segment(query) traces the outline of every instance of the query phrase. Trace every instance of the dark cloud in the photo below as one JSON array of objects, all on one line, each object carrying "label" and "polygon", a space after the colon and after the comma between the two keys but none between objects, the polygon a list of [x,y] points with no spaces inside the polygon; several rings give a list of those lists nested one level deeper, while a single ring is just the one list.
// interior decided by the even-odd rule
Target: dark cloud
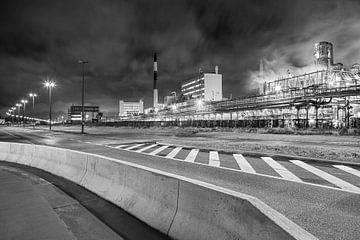
[{"label": "dark cloud", "polygon": [[174,90],[179,90],[180,82],[196,75],[200,67],[206,71],[213,71],[215,65],[219,65],[223,76],[224,95],[243,96],[253,93],[257,85],[257,70],[260,57],[265,59],[266,72],[269,79],[284,75],[287,69],[297,72],[308,71],[312,61],[313,44],[318,41],[326,40],[334,43],[336,60],[348,65],[360,60],[360,43],[358,35],[360,28],[359,13],[360,5],[359,1],[320,0],[316,1],[304,0],[293,1],[289,0],[236,0],[232,1],[208,0],[163,0],[107,1],[85,0],[71,1],[35,0],[31,1],[19,0],[5,0],[0,2],[0,18],[2,25],[0,29],[0,107],[1,113],[32,90],[39,92],[37,113],[47,117],[46,92],[41,83],[47,78],[53,78],[58,85],[54,92],[55,114],[65,114],[70,104],[79,104],[81,100],[81,66],[76,63],[79,58],[90,61],[86,68],[86,102],[99,105],[104,112],[116,112],[119,99],[137,100],[143,97],[147,106],[152,104],[152,56],[154,51],[158,51],[159,73],[159,90],[161,97]]}]

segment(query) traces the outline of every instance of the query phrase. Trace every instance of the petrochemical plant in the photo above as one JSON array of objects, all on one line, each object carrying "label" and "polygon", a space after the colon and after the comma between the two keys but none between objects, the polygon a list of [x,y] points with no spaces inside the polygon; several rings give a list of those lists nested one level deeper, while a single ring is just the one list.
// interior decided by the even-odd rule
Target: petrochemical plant
[{"label": "petrochemical plant", "polygon": [[[255,96],[226,100],[222,97],[222,76],[215,67],[215,73],[204,73],[200,70],[198,76],[182,83],[180,94],[173,93],[165,97],[164,104],[158,104],[157,73],[157,59],[154,55],[154,103],[153,108],[144,110],[144,115],[133,117],[130,121],[149,122],[161,122],[166,125],[211,127],[216,126],[241,127],[304,127],[323,128],[346,127],[360,128],[360,65],[356,63],[349,68],[340,63],[334,63],[333,45],[329,42],[318,42],[314,46],[315,71],[294,76],[289,75],[285,78],[275,80],[263,79],[263,84],[259,90],[259,94]],[[260,66],[260,76],[262,76],[263,66]]]}]

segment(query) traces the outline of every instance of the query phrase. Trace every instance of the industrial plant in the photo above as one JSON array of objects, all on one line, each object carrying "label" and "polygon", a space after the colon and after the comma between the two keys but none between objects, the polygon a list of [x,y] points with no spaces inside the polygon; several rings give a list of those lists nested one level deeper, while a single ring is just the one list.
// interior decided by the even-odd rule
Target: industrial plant
[{"label": "industrial plant", "polygon": [[[233,99],[224,99],[222,95],[222,77],[216,65],[214,73],[205,73],[200,70],[198,76],[181,83],[181,91],[179,95],[174,92],[164,98],[164,104],[158,104],[157,73],[158,68],[156,53],[154,57],[154,69],[153,108],[144,110],[145,114],[141,117],[137,116],[131,120],[138,120],[142,122],[161,122],[166,125],[211,127],[215,126],[238,127],[273,127],[324,128],[360,128],[360,66],[357,62],[347,69],[342,63],[334,63],[334,51],[332,43],[323,41],[315,44],[314,51],[314,67],[315,71],[294,76],[289,73],[287,77],[279,79],[261,79],[263,83],[259,89],[259,93],[255,96]],[[260,65],[259,77],[262,78],[263,65]]]}]

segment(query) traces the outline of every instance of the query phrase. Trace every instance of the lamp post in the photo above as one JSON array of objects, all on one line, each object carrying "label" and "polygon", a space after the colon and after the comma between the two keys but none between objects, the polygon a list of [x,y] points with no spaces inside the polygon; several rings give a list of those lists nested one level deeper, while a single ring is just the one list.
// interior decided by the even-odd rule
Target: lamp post
[{"label": "lamp post", "polygon": [[16,103],[16,107],[18,108],[18,126],[20,126],[20,110],[21,104],[20,103]]},{"label": "lamp post", "polygon": [[12,107],[11,110],[12,108],[12,119],[13,125],[15,121],[14,120],[16,107]]},{"label": "lamp post", "polygon": [[85,64],[89,63],[87,62],[89,61],[79,60],[78,63],[81,64],[82,64],[82,100],[81,117],[81,132],[83,135],[84,131],[84,127],[85,123],[84,118],[84,101],[85,87],[84,82],[85,68]]},{"label": "lamp post", "polygon": [[25,128],[25,123],[26,119],[25,121],[26,109],[26,103],[27,103],[29,102],[25,99],[23,99],[22,98],[21,103],[23,103],[23,125]]},{"label": "lamp post", "polygon": [[48,87],[49,103],[49,130],[51,130],[52,120],[52,96],[51,98],[52,88],[56,87],[55,86],[55,83],[51,81],[46,81],[44,84],[47,89]]},{"label": "lamp post", "polygon": [[34,109],[35,97],[37,97],[37,94],[35,93],[30,93],[29,95],[32,99],[32,116],[33,118],[35,114],[34,113]]}]

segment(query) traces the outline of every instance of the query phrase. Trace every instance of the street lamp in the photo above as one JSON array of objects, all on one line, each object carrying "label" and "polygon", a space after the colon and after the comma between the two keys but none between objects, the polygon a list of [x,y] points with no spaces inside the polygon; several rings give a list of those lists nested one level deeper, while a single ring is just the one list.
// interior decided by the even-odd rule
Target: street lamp
[{"label": "street lamp", "polygon": [[89,61],[79,60],[78,59],[78,63],[81,64],[82,64],[82,74],[83,72],[82,77],[82,100],[81,117],[81,132],[83,135],[84,131],[84,127],[85,123],[84,118],[84,99],[85,89],[84,82],[85,68],[85,64],[89,63],[87,62]]},{"label": "street lamp", "polygon": [[36,96],[37,98],[37,94],[35,93],[30,93],[29,95],[32,99],[32,115],[34,116],[35,115],[34,112],[34,106],[35,100],[34,102],[35,98]]},{"label": "street lamp", "polygon": [[36,96],[37,98],[37,94],[35,93],[30,93],[29,96],[32,97],[33,109],[34,111],[34,102]]},{"label": "street lamp", "polygon": [[55,83],[52,81],[46,81],[44,84],[47,89],[48,87],[49,103],[49,130],[51,130],[52,113],[52,99],[51,95],[52,89],[53,88],[55,87]]},{"label": "street lamp", "polygon": [[20,103],[16,103],[16,107],[18,108],[18,124],[20,127],[20,110],[21,104]]},{"label": "street lamp", "polygon": [[16,107],[12,107],[11,110],[12,108],[12,119],[13,125],[15,121],[14,120]]},{"label": "street lamp", "polygon": [[23,125],[25,128],[25,123],[26,119],[25,121],[26,107],[26,103],[27,103],[29,102],[25,99],[23,99],[22,98],[21,103],[23,103],[23,108],[24,106],[23,111]]}]

